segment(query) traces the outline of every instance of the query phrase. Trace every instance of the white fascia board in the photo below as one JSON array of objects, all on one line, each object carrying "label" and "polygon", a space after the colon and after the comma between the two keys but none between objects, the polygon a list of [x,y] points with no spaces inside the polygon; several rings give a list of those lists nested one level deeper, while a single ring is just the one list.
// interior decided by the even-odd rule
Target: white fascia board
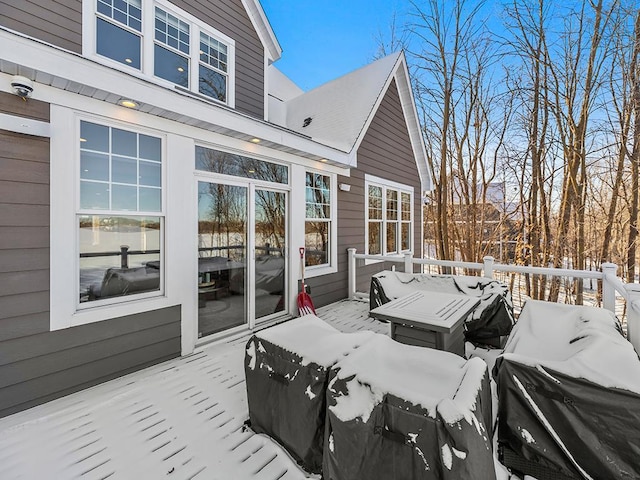
[{"label": "white fascia board", "polygon": [[[432,190],[431,176],[427,162],[426,150],[422,136],[421,130],[414,99],[410,83],[404,52],[398,58],[396,65],[393,68],[366,122],[364,127],[353,148],[353,152],[357,152],[382,102],[393,79],[395,79],[398,89],[404,116],[421,182],[421,187],[423,191],[428,191]],[[355,167],[358,165],[355,161],[350,165]]]},{"label": "white fascia board", "polygon": [[282,53],[282,49],[272,28],[258,0],[241,0],[255,29],[268,54],[268,58],[272,63],[281,58]]},{"label": "white fascia board", "polygon": [[280,128],[227,109],[218,107],[181,93],[153,83],[148,80],[104,66],[74,53],[65,51],[0,29],[0,42],[3,46],[2,59],[29,68],[96,89],[105,91],[124,98],[130,98],[144,104],[156,106],[200,121],[213,123],[247,135],[256,137],[327,159],[341,166],[349,167],[350,155]]},{"label": "white fascia board", "polygon": [[433,187],[431,179],[431,173],[428,166],[426,149],[418,115],[416,107],[415,100],[411,86],[409,73],[405,57],[403,52],[395,75],[404,115],[417,164],[423,191],[431,191]]}]

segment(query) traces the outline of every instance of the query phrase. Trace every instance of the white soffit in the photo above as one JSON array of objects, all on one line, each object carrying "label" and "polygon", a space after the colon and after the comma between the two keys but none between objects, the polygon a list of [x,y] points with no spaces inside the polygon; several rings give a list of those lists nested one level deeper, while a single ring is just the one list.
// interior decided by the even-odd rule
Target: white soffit
[{"label": "white soffit", "polygon": [[0,27],[0,44],[4,46],[0,63],[0,72],[12,75],[19,74],[29,78],[39,83],[115,104],[122,98],[131,98],[140,104],[139,111],[247,141],[255,137],[263,139],[261,145],[317,161],[324,159],[330,164],[340,167],[348,166],[351,161],[350,154],[312,140],[306,135],[286,128],[198,98],[193,95],[159,85],[145,77],[128,74],[101,64],[77,54]]}]

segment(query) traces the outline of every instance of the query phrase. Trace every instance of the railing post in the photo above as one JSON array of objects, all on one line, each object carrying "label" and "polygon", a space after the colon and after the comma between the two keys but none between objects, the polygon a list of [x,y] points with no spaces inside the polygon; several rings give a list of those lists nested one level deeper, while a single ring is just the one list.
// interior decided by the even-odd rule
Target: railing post
[{"label": "railing post", "polygon": [[413,273],[413,264],[412,259],[413,261],[412,253],[408,252],[404,253],[404,272],[407,273]]},{"label": "railing post", "polygon": [[347,248],[348,256],[348,299],[354,299],[356,291],[356,261],[355,256],[356,252],[356,248]]},{"label": "railing post", "polygon": [[483,272],[483,276],[486,278],[493,279],[493,273],[494,257],[490,256],[486,256],[482,258],[484,263]]},{"label": "railing post", "polygon": [[123,244],[120,248],[121,262],[121,268],[128,268],[128,252],[129,246]]},{"label": "railing post", "polygon": [[616,293],[614,285],[608,280],[608,276],[617,276],[617,264],[606,262],[601,265],[601,270],[603,274],[602,287],[602,304],[603,308],[615,313]]},{"label": "railing post", "polygon": [[640,285],[636,284],[627,284],[626,286],[628,294],[627,307],[627,338],[632,344],[637,352],[640,352]]}]

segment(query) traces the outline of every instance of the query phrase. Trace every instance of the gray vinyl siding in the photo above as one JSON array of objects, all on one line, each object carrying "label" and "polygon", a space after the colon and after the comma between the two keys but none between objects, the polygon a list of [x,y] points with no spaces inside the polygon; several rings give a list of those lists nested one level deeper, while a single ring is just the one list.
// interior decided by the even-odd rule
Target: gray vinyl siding
[{"label": "gray vinyl siding", "polygon": [[[235,87],[236,109],[260,119],[264,119],[264,48],[240,0],[173,0],[173,4],[233,39],[236,46],[236,58]],[[0,25],[4,26],[76,53],[82,53],[82,2],[78,0],[20,0],[0,0]]]},{"label": "gray vinyl siding", "polygon": [[[0,130],[0,249],[0,417],[10,414],[179,355],[181,347],[180,330],[181,308],[177,306],[66,329],[50,332],[50,248],[49,229],[50,207],[49,178],[49,139]],[[35,100],[24,101],[14,95],[0,93],[0,112],[49,122],[49,105]]]},{"label": "gray vinyl siding", "polygon": [[[308,279],[307,283],[311,286],[311,295],[315,306],[323,306],[347,297],[348,275],[347,249],[353,247],[360,253],[365,252],[365,174],[373,175],[384,179],[414,187],[413,245],[415,257],[422,257],[421,222],[421,184],[396,84],[394,80],[389,87],[358,150],[358,169],[352,169],[350,178],[339,176],[337,182],[352,185],[349,192],[338,190],[338,273]],[[370,275],[391,266],[389,262],[358,267],[357,290],[369,292]],[[398,270],[403,271],[403,264],[396,264]]]},{"label": "gray vinyl siding", "polygon": [[0,0],[0,24],[11,29],[65,49],[78,53],[82,51],[82,30],[81,26],[82,4],[80,0]]}]

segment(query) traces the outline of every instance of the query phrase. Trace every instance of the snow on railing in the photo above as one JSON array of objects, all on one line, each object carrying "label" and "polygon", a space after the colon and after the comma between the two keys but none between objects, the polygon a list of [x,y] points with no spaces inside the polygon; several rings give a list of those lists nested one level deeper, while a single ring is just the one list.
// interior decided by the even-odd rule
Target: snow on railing
[{"label": "snow on railing", "polygon": [[[549,277],[562,277],[586,279],[601,281],[602,287],[601,307],[626,317],[627,337],[638,351],[640,351],[640,284],[626,284],[616,275],[617,265],[610,263],[602,263],[601,271],[593,270],[578,270],[514,265],[496,263],[494,257],[488,256],[483,258],[483,263],[431,259],[427,258],[413,258],[411,253],[406,253],[401,256],[389,256],[358,254],[356,248],[348,248],[348,298],[367,298],[369,294],[362,292],[357,292],[357,274],[358,260],[368,260],[402,264],[405,272],[414,272],[413,265],[423,265],[422,270],[426,266],[444,267],[453,271],[460,269],[467,271],[477,271],[487,278],[494,278],[494,272],[516,274],[545,275]],[[623,303],[620,310],[616,308],[620,296]]]}]

